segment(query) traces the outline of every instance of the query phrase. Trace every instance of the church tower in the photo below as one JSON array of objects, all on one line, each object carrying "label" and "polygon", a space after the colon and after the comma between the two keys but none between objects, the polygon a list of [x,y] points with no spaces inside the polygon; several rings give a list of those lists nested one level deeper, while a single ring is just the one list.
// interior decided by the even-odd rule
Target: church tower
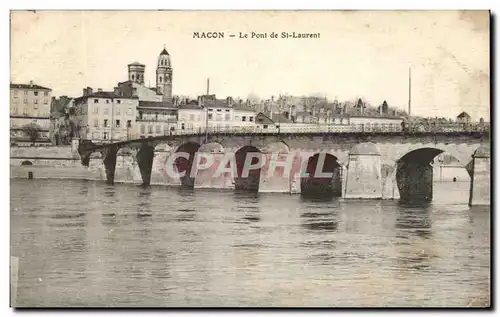
[{"label": "church tower", "polygon": [[135,82],[135,83],[143,85],[144,81],[145,65],[135,62],[128,65],[128,73],[129,81]]},{"label": "church tower", "polygon": [[163,100],[167,101],[172,101],[172,70],[170,56],[165,47],[158,57],[157,69],[156,74],[156,84],[157,94],[163,95]]}]

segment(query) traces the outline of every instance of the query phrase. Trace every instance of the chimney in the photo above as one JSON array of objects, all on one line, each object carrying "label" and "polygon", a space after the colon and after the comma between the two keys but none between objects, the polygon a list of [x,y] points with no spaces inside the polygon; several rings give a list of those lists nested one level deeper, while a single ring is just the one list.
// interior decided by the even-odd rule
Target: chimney
[{"label": "chimney", "polygon": [[29,80],[31,81],[29,82],[30,86],[33,86],[34,85],[33,80]]},{"label": "chimney", "polygon": [[226,98],[226,101],[228,106],[232,106],[233,104],[233,98],[229,96],[229,97]]},{"label": "chimney", "polygon": [[198,96],[198,106],[203,106],[203,100],[202,96]]},{"label": "chimney", "polygon": [[287,119],[288,118],[290,120],[291,120],[292,112],[292,106],[289,106],[288,113]]},{"label": "chimney", "polygon": [[103,91],[102,88],[98,88],[97,90],[98,92],[102,92]]},{"label": "chimney", "polygon": [[120,94],[120,88],[118,87],[114,87],[114,94],[119,96]]},{"label": "chimney", "polygon": [[87,94],[89,95],[93,94],[93,89],[91,87],[87,87]]}]

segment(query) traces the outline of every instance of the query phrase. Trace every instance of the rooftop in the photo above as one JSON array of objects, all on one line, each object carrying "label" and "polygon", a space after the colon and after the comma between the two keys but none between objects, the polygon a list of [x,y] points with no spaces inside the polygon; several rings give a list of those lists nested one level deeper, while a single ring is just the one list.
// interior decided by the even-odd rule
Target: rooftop
[{"label": "rooftop", "polygon": [[12,89],[32,89],[47,90],[51,91],[52,89],[37,85],[33,84],[12,84],[11,82],[10,87]]},{"label": "rooftop", "polygon": [[101,91],[97,91],[99,92],[94,92],[91,94],[86,95],[75,98],[75,101],[79,101],[88,98],[98,98],[117,99],[137,99],[137,97],[128,97],[120,96],[114,93],[115,92]]}]

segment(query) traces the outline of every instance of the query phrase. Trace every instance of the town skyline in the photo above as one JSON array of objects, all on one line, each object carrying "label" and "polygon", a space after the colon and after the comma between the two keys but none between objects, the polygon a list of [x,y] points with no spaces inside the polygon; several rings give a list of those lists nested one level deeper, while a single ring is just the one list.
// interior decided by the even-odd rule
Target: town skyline
[{"label": "town skyline", "polygon": [[[418,13],[396,12],[310,12],[294,18],[296,27],[292,27],[287,12],[242,12],[225,16],[223,12],[61,12],[12,12],[11,45],[11,83],[28,83],[31,79],[36,84],[53,88],[53,95],[81,96],[83,88],[87,86],[111,91],[116,84],[127,80],[127,63],[138,62],[146,65],[145,82],[147,86],[154,86],[157,57],[164,45],[172,58],[173,76],[173,95],[197,96],[206,93],[206,79],[210,77],[210,92],[221,98],[228,96],[245,98],[252,94],[264,99],[281,95],[307,96],[317,95],[342,101],[360,98],[378,107],[386,99],[391,107],[408,111],[408,68],[412,70],[412,115],[455,117],[460,111],[466,111],[476,120],[482,117],[489,121],[489,24],[484,25],[486,11],[466,14],[452,11]],[[286,28],[321,33],[321,39],[265,39],[244,40],[227,38],[231,31],[256,29],[269,32]],[[225,39],[192,39],[192,32],[203,29],[226,32]],[[411,20],[407,22],[392,23],[398,28],[385,21],[389,16],[393,20]],[[31,46],[44,48],[35,52],[27,48]],[[245,23],[242,14],[253,23]],[[49,39],[43,34],[54,34]],[[134,19],[135,15],[141,16],[141,20]]]}]

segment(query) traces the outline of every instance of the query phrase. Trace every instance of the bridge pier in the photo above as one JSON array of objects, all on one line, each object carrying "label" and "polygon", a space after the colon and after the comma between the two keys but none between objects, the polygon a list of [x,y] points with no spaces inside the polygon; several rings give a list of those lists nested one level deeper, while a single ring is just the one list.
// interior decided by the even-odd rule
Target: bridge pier
[{"label": "bridge pier", "polygon": [[424,163],[412,161],[403,161],[398,163],[397,171],[396,175],[399,193],[400,193],[400,200],[404,202],[416,201],[420,202],[427,201],[432,201],[433,195],[433,167],[428,163]]},{"label": "bridge pier", "polygon": [[373,143],[362,143],[355,146],[350,152],[348,162],[346,187],[345,192],[345,199],[382,199],[381,157],[377,149]]},{"label": "bridge pier", "polygon": [[[118,146],[110,146],[100,149],[100,150],[105,168],[106,176],[106,183],[110,185],[114,184],[115,175],[115,171],[117,158]],[[90,153],[89,156],[90,158]]]},{"label": "bridge pier", "polygon": [[154,157],[155,153],[155,147],[146,143],[142,143],[140,148],[138,150],[136,156],[137,161],[141,175],[142,179],[142,186],[149,186],[151,181],[151,176]]},{"label": "bridge pier", "polygon": [[472,159],[472,171],[470,188],[469,206],[482,205],[490,205],[490,149],[486,147],[482,146],[473,153]]},{"label": "bridge pier", "polygon": [[285,153],[264,153],[265,163],[261,170],[261,174],[259,188],[259,192],[274,192],[289,193],[290,191],[291,173],[292,175],[291,167],[294,157],[292,156],[287,157]]}]

